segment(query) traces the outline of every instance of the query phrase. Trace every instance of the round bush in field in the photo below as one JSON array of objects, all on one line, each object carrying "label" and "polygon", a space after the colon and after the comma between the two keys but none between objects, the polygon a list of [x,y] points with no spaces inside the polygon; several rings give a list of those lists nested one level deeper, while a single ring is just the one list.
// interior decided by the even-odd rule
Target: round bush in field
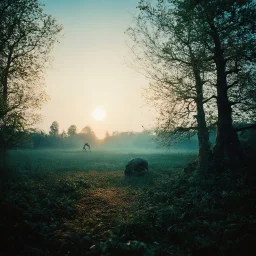
[{"label": "round bush in field", "polygon": [[125,167],[124,175],[135,175],[139,176],[144,174],[147,170],[148,172],[148,162],[145,160],[141,158],[135,158],[131,160],[130,160]]}]

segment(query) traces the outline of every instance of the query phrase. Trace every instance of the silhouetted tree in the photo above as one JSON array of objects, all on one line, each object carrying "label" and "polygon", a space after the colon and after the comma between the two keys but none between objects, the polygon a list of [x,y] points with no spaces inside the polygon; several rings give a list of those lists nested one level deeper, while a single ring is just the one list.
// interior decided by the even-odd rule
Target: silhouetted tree
[{"label": "silhouetted tree", "polygon": [[110,136],[109,132],[107,131],[105,134],[105,139],[108,139]]},{"label": "silhouetted tree", "polygon": [[95,143],[97,140],[97,138],[94,132],[90,126],[85,126],[82,130],[80,136],[81,134],[81,138],[85,141],[88,141],[90,143]]},{"label": "silhouetted tree", "polygon": [[[12,127],[12,133],[21,131],[35,123],[39,119],[39,115],[34,112],[44,103],[47,98],[42,86],[41,80],[46,65],[49,61],[49,55],[52,48],[57,39],[58,34],[61,28],[53,18],[43,12],[42,5],[36,0],[1,0],[0,3],[0,107],[0,125],[2,130],[8,126],[8,133],[10,133]],[[2,145],[7,142],[4,138],[0,143]]]},{"label": "silhouetted tree", "polygon": [[208,168],[208,161],[210,154],[209,135],[205,115],[204,104],[213,98],[208,96],[204,93],[204,88],[211,85],[211,80],[206,79],[211,66],[206,67],[208,63],[207,60],[208,53],[206,47],[200,45],[197,32],[192,27],[196,25],[196,21],[192,19],[186,20],[184,16],[179,13],[176,7],[171,5],[164,1],[159,1],[156,7],[149,2],[141,1],[139,7],[141,12],[136,21],[136,26],[128,31],[136,45],[140,47],[137,52],[135,48],[132,48],[138,56],[139,61],[142,60],[142,64],[147,74],[152,80],[150,84],[147,96],[150,102],[152,102],[159,112],[157,133],[162,139],[167,146],[173,138],[173,134],[182,134],[197,130],[199,145],[199,149],[198,166],[201,171],[207,172]]},{"label": "silhouetted tree", "polygon": [[34,149],[47,148],[51,147],[51,144],[49,139],[46,133],[42,131],[38,130],[33,130],[31,134],[33,146]]},{"label": "silhouetted tree", "polygon": [[[195,102],[197,106],[197,112],[195,116],[199,127],[201,126],[198,118],[202,118],[199,108],[206,103],[207,108],[217,117],[217,131],[216,144],[214,148],[214,155],[222,161],[232,162],[236,160],[240,162],[243,156],[237,134],[233,126],[234,113],[242,114],[245,109],[251,121],[255,122],[255,50],[256,46],[255,36],[256,18],[255,20],[256,11],[255,2],[251,0],[240,2],[236,1],[210,0],[197,1],[193,0],[159,0],[154,8],[148,1],[140,1],[139,8],[144,15],[139,16],[137,29],[142,37],[137,37],[136,43],[140,42],[146,46],[144,53],[151,63],[155,63],[152,69],[157,86],[152,85],[156,101],[162,98],[160,85],[164,85],[162,91],[167,103],[161,106],[166,114],[164,128],[173,125],[174,115],[186,123],[190,120],[189,115],[180,115],[182,107],[187,114],[191,106],[187,98],[196,95]],[[182,78],[179,71],[186,65],[190,69],[189,74],[194,76],[194,86],[184,87],[187,77],[185,76],[188,70],[182,70]],[[173,88],[173,83],[177,84],[181,93],[176,96],[170,88],[170,83]],[[203,128],[202,138],[207,139],[207,130]],[[215,97],[218,106],[210,104]],[[177,30],[173,37],[172,31],[175,26]],[[170,68],[169,62],[177,64]],[[148,21],[152,21],[150,26],[146,27]],[[185,58],[179,58],[183,52]],[[176,103],[181,98],[184,102]],[[210,117],[207,123],[211,124]],[[170,82],[166,78],[170,77],[171,72]],[[210,96],[206,99],[204,95]],[[181,88],[188,88],[182,91]]]},{"label": "silhouetted tree", "polygon": [[69,136],[73,136],[77,134],[77,127],[75,125],[71,125],[68,129],[67,135],[68,134]]},{"label": "silhouetted tree", "polygon": [[63,130],[60,136],[61,136],[62,140],[63,139],[67,138],[68,135],[67,134],[65,131],[66,130]]},{"label": "silhouetted tree", "polygon": [[59,133],[59,125],[57,121],[54,121],[50,127],[50,132],[48,133],[52,136],[57,136]]},{"label": "silhouetted tree", "polygon": [[82,129],[81,133],[84,134],[89,134],[93,132],[90,126],[86,126]]},{"label": "silhouetted tree", "polygon": [[[215,64],[217,95],[217,104],[218,116],[216,144],[214,148],[214,152],[217,157],[223,160],[232,162],[236,160],[239,162],[243,159],[243,155],[237,134],[233,126],[233,111],[235,107],[236,111],[242,110],[241,104],[248,105],[247,109],[251,109],[253,101],[251,96],[248,101],[244,96],[249,96],[251,91],[255,91],[255,82],[253,76],[255,76],[255,65],[256,55],[255,50],[256,44],[255,40],[256,14],[256,5],[253,0],[239,1],[224,1],[220,0],[202,1],[196,3],[192,0],[187,1],[177,1],[182,11],[194,17],[200,25],[197,29],[201,44],[207,46],[212,52],[212,60]],[[239,103],[240,106],[233,107]]]},{"label": "silhouetted tree", "polygon": [[[17,134],[25,133],[25,130],[39,120],[39,115],[35,112],[46,100],[46,95],[42,88],[41,80],[45,68],[49,60],[49,54],[56,40],[61,28],[52,16],[44,14],[41,3],[40,5],[37,0],[1,0],[0,3],[0,150],[0,154],[13,144],[17,142]],[[0,173],[3,168],[1,158],[0,156]]]}]

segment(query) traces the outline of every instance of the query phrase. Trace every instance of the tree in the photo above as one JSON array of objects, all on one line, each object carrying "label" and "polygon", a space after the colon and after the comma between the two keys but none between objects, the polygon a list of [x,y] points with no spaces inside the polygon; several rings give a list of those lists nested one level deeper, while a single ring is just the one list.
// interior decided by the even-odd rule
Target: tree
[{"label": "tree", "polygon": [[61,134],[61,138],[63,139],[67,138],[67,134],[64,129]]},{"label": "tree", "polygon": [[[23,130],[29,127],[39,120],[40,116],[36,111],[46,101],[47,97],[43,89],[42,81],[44,70],[50,59],[50,53],[54,44],[58,39],[58,35],[61,29],[54,18],[44,13],[42,6],[37,0],[2,0],[0,3],[0,93],[0,120],[1,130],[8,126],[13,128],[11,133],[10,128],[8,134]],[[1,137],[3,145],[5,139]]]},{"label": "tree", "polygon": [[98,139],[97,138],[94,132],[90,126],[85,126],[82,130],[80,134],[79,135],[79,136],[81,139],[82,140],[85,142],[92,143],[96,143]]},{"label": "tree", "polygon": [[156,7],[152,6],[149,2],[141,1],[139,5],[141,12],[137,19],[136,28],[129,28],[129,33],[138,47],[143,50],[136,53],[144,55],[138,59],[142,60],[148,76],[153,80],[149,87],[147,96],[149,100],[155,104],[160,113],[158,120],[158,126],[157,133],[169,144],[173,134],[185,134],[183,133],[197,130],[199,144],[198,167],[200,171],[207,172],[208,168],[208,160],[210,155],[209,134],[206,122],[204,104],[214,97],[208,97],[204,93],[204,87],[211,85],[211,79],[206,79],[212,67],[207,65],[207,49],[198,43],[198,35],[193,28],[195,20],[191,19],[187,21],[184,16],[180,14],[175,6],[163,3],[165,1],[159,1]]},{"label": "tree", "polygon": [[89,134],[93,133],[93,132],[90,126],[86,126],[82,129],[81,133],[84,134]]},{"label": "tree", "polygon": [[1,185],[4,166],[4,155],[7,148],[18,143],[19,135],[38,121],[41,116],[35,111],[40,109],[41,105],[46,101],[47,97],[43,89],[42,81],[44,70],[50,60],[49,56],[53,46],[57,40],[61,27],[57,24],[56,20],[49,15],[44,14],[42,6],[37,0],[1,0],[0,3],[0,184],[0,192],[2,192]]},{"label": "tree", "polygon": [[73,136],[77,134],[77,127],[75,125],[71,125],[68,129],[67,135],[68,134],[69,136]]},{"label": "tree", "polygon": [[[210,97],[203,99],[202,103],[206,103],[206,109],[212,109],[212,113],[217,116],[217,132],[216,143],[214,149],[214,155],[222,161],[227,162],[241,162],[243,156],[237,134],[233,126],[233,122],[234,114],[241,114],[244,109],[250,110],[246,116],[251,120],[255,122],[255,41],[256,13],[255,3],[251,0],[243,1],[203,0],[199,1],[191,0],[173,0],[171,1],[159,0],[155,8],[148,9],[149,4],[145,1],[141,1],[139,6],[142,11],[147,12],[146,18],[150,19],[153,12],[156,18],[152,22],[154,26],[161,24],[166,24],[166,30],[153,29],[152,27],[144,31],[150,35],[147,40],[139,38],[148,48],[146,52],[146,57],[155,56],[156,64],[163,64],[160,68],[154,70],[162,72],[168,67],[165,63],[159,49],[167,49],[168,54],[169,46],[178,48],[178,53],[183,52],[184,43],[191,42],[189,38],[185,39],[186,32],[178,34],[180,41],[173,41],[169,31],[173,26],[190,28],[189,34],[196,36],[194,43],[199,51],[196,52],[194,60],[199,61],[203,60],[204,65],[199,65],[201,76],[207,78],[200,81],[209,81],[208,86],[202,92]],[[164,106],[166,110],[177,101],[173,94],[169,98],[168,93],[171,91],[167,90],[163,95],[172,102]],[[174,121],[173,114],[166,111],[166,125]],[[172,15],[176,15],[180,18],[173,23],[168,18]],[[160,33],[164,33],[168,39],[167,48],[163,48],[167,40],[163,40]],[[190,93],[190,95],[195,88],[190,87],[183,95]],[[217,107],[211,104],[210,100],[215,98],[217,102]],[[159,96],[159,85],[155,88],[155,96]],[[198,64],[191,66],[195,76],[195,67],[198,71]],[[191,54],[187,51],[187,60],[191,61]],[[144,26],[145,22],[143,20],[139,29]],[[164,16],[162,10],[167,10]],[[188,103],[182,107],[188,108]],[[175,108],[171,112],[177,113]],[[158,81],[163,82],[158,76]],[[198,97],[201,94],[196,91]],[[180,110],[181,103],[177,107]],[[211,119],[207,119],[209,125]],[[169,9],[164,9],[164,7],[169,7]],[[196,118],[200,117],[197,113]],[[193,45],[192,50],[195,49]],[[198,108],[198,102],[196,102]]]},{"label": "tree", "polygon": [[31,131],[32,141],[34,150],[35,149],[37,149],[49,147],[51,146],[47,135],[45,132],[40,130],[35,129]]},{"label": "tree", "polygon": [[105,132],[105,136],[104,140],[105,140],[109,139],[110,135],[108,131]]},{"label": "tree", "polygon": [[57,121],[54,121],[50,127],[50,132],[48,133],[52,136],[57,136],[59,133],[59,125]]},{"label": "tree", "polygon": [[[189,1],[178,1],[183,11],[188,13],[197,19],[198,23],[202,25],[197,28],[200,34],[201,43],[205,45],[212,51],[213,57],[213,61],[215,65],[217,94],[217,107],[218,115],[216,143],[214,149],[214,155],[224,161],[233,162],[237,159],[236,163],[243,161],[243,155],[236,131],[233,126],[234,109],[241,113],[242,109],[241,104],[245,104],[247,109],[254,109],[254,119],[255,117],[255,103],[253,107],[253,96],[246,100],[244,96],[249,96],[251,91],[255,91],[255,83],[252,78],[255,74],[255,32],[256,20],[255,22],[256,9],[255,2],[251,0],[241,1],[230,0],[230,1],[215,0],[207,1],[197,1],[191,0]],[[238,108],[233,106],[239,104]],[[235,98],[239,100],[231,101]]]}]

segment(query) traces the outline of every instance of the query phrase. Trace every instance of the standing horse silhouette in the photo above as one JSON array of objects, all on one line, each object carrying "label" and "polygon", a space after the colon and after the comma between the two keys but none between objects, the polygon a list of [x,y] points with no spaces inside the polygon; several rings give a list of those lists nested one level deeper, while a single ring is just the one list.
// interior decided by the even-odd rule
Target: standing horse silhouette
[{"label": "standing horse silhouette", "polygon": [[87,143],[85,143],[83,147],[83,150],[87,151],[86,149],[86,145],[88,147],[91,152],[90,145]]}]

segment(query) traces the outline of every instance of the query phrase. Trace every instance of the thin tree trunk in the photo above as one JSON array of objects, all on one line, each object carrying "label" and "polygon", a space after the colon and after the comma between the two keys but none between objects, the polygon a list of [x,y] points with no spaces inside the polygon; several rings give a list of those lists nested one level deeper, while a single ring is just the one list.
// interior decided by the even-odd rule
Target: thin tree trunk
[{"label": "thin tree trunk", "polygon": [[2,80],[3,91],[3,95],[4,99],[6,102],[7,104],[8,84],[8,78],[9,70],[11,66],[11,62],[13,51],[13,46],[12,48],[11,46],[10,51],[8,55],[8,58],[6,68],[5,68]]},{"label": "thin tree trunk", "polygon": [[198,163],[198,167],[199,171],[203,173],[207,173],[208,172],[209,164],[210,151],[209,138],[209,134],[208,129],[206,124],[204,107],[203,106],[203,83],[200,74],[199,70],[195,67],[193,67],[194,74],[196,82],[196,88],[197,98],[196,102],[197,108],[197,115],[198,131],[197,136],[198,134],[199,148]]},{"label": "thin tree trunk", "polygon": [[[2,113],[0,113],[0,119],[4,117],[8,111],[8,78],[9,70],[11,66],[11,60],[13,52],[13,46],[10,50],[8,57],[7,65],[4,71],[3,72],[2,77],[1,84],[3,88],[3,101],[4,107],[2,111]],[[0,141],[1,145],[0,146],[0,201],[3,199],[4,195],[4,172],[6,168],[6,154],[5,143],[4,138],[1,139],[4,141]]]},{"label": "thin tree trunk", "polygon": [[205,173],[208,172],[209,164],[210,153],[209,136],[208,127],[207,129],[205,118],[205,113],[204,111],[202,102],[198,104],[197,105],[197,110],[198,116],[197,114],[198,130],[199,152],[198,159],[198,167],[200,170],[201,171]]}]

